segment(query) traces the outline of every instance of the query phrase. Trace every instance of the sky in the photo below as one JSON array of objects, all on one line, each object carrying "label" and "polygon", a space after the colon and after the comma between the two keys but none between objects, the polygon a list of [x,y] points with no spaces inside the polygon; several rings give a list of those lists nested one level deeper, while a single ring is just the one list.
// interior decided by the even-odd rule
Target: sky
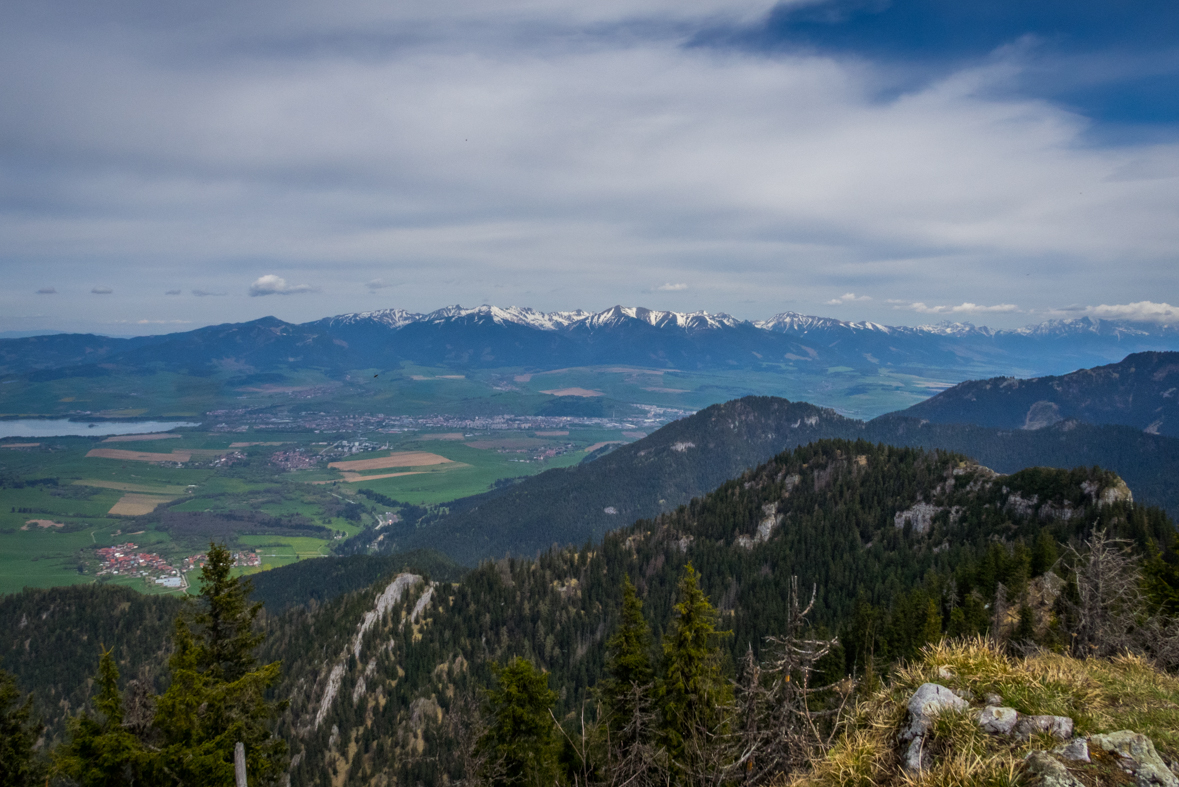
[{"label": "sky", "polygon": [[168,332],[271,315],[293,322],[384,307],[426,312],[450,304],[598,310],[618,304],[763,318],[785,311],[906,325],[952,320],[1003,328],[1080,315],[1179,323],[1179,203],[1179,5],[1172,0],[958,0],[598,0],[434,0],[430,2],[215,0],[184,4],[123,0],[8,0],[0,15],[0,332],[64,330],[123,335]]}]

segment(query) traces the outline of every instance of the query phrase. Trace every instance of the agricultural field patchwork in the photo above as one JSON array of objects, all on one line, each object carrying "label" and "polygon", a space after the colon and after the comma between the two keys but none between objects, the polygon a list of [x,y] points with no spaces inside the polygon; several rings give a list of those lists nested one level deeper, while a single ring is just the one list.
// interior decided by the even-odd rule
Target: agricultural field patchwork
[{"label": "agricultural field patchwork", "polygon": [[577,463],[604,440],[626,442],[645,432],[600,427],[498,430],[479,429],[381,432],[365,429],[341,431],[305,429],[294,423],[284,429],[233,426],[233,431],[184,430],[163,434],[44,438],[34,442],[17,438],[0,441],[0,593],[17,592],[20,588],[96,582],[125,584],[147,593],[193,593],[187,577],[211,541],[224,542],[240,556],[238,572],[252,573],[346,549],[349,538],[378,525],[390,510],[387,499],[426,513],[455,499],[486,491],[499,481]]}]

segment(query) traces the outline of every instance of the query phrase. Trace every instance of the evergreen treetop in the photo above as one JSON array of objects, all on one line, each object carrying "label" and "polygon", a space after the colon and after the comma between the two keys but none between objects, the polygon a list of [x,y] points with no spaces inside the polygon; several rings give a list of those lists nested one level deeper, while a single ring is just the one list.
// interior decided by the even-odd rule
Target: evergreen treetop
[{"label": "evergreen treetop", "polygon": [[33,717],[33,699],[31,694],[22,701],[14,677],[6,671],[0,670],[0,784],[21,787],[38,783],[42,776],[43,768],[36,755],[34,747],[44,727]]}]

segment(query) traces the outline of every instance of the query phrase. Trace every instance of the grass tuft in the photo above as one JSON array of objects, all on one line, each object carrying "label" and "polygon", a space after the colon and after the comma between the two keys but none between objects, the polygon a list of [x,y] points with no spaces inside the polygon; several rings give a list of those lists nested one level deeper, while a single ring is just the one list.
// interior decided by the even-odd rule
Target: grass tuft
[{"label": "grass tuft", "polygon": [[[1145,659],[1129,655],[1110,660],[1080,660],[1049,652],[1024,658],[1010,658],[985,639],[977,638],[928,645],[917,660],[895,672],[890,681],[861,701],[850,715],[844,732],[834,747],[805,773],[795,775],[787,782],[795,787],[860,786],[950,787],[1005,787],[1026,782],[1023,761],[1029,751],[1052,748],[1059,742],[1047,735],[1036,735],[1029,741],[986,735],[975,723],[974,716],[987,694],[997,694],[1005,705],[1027,715],[1053,714],[1072,717],[1078,735],[1128,729],[1148,735],[1165,759],[1179,757],[1179,678],[1158,671]],[[969,711],[942,714],[935,722],[925,743],[931,766],[918,773],[907,773],[900,767],[905,745],[897,736],[907,720],[907,701],[917,687],[926,682],[939,683],[972,700]],[[1108,764],[1098,755],[1092,764],[1073,768],[1082,782],[1094,784],[1110,776]]]}]

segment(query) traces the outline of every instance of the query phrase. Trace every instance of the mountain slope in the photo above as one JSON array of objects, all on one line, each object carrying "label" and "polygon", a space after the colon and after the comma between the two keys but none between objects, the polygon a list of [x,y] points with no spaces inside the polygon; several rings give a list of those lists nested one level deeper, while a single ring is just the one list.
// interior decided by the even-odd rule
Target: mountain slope
[{"label": "mountain slope", "polygon": [[1063,468],[1100,465],[1120,474],[1140,501],[1179,515],[1179,489],[1172,480],[1179,476],[1179,440],[1120,426],[1097,426],[1069,420],[1039,431],[999,429],[968,424],[936,424],[894,413],[865,423],[807,404],[771,397],[746,397],[702,410],[588,464],[545,472],[502,490],[452,503],[449,515],[423,522],[421,527],[382,545],[386,549],[434,548],[467,565],[506,554],[529,555],[555,544],[582,544],[623,523],[667,511],[778,452],[819,439],[861,439],[889,445],[958,452],[1000,472],[1012,473],[1033,466]]},{"label": "mountain slope", "polygon": [[530,555],[556,544],[582,543],[626,523],[678,506],[784,450],[824,437],[852,437],[861,425],[830,410],[770,397],[748,397],[711,407],[662,428],[642,440],[620,448],[593,462],[565,469],[555,469],[527,479],[499,493],[462,503],[448,516],[401,539],[398,548],[432,547],[468,564],[507,553]]},{"label": "mountain slope", "polygon": [[1179,352],[1144,352],[1130,355],[1120,362],[1090,369],[1083,369],[1061,376],[1028,379],[1002,378],[964,382],[906,410],[903,414],[939,423],[970,423],[1007,429],[1038,429],[1066,419],[1074,419],[1096,424],[1123,424],[1155,434],[1179,437]]},{"label": "mountain slope", "polygon": [[[1044,569],[1028,569],[1026,546],[1044,536],[1062,543],[1097,525],[1142,544],[1149,537],[1163,544],[1173,527],[1159,511],[1131,504],[1118,477],[1095,468],[1077,471],[1034,470],[1000,477],[960,456],[842,441],[824,441],[781,454],[674,511],[613,532],[591,550],[554,550],[535,560],[488,561],[456,582],[428,582],[410,573],[388,577],[362,590],[262,618],[267,639],[260,657],[284,662],[284,678],[277,694],[291,702],[279,728],[297,758],[292,770],[293,787],[346,779],[348,784],[440,784],[462,776],[451,722],[461,722],[462,697],[491,682],[491,665],[521,654],[546,669],[561,697],[558,714],[574,711],[603,674],[606,641],[615,624],[624,575],[638,587],[657,639],[671,620],[677,579],[690,561],[732,635],[721,640],[732,663],[748,647],[760,654],[766,637],[785,630],[792,574],[819,589],[813,622],[840,632],[846,645],[829,667],[836,673],[908,657],[940,632],[982,633],[989,617],[959,621],[953,611],[997,597],[1001,583],[1013,595]],[[140,596],[120,588],[85,586],[19,594],[0,601],[0,653],[55,726],[78,707],[97,662],[99,642],[116,649],[124,682],[141,672],[158,678],[167,620],[177,609],[174,600]],[[867,603],[888,617],[866,634],[851,625]]]},{"label": "mountain slope", "polygon": [[[955,608],[981,609],[1001,592],[1014,596],[1044,570],[1028,571],[1026,546],[1042,536],[1064,542],[1093,526],[1107,526],[1139,542],[1165,537],[1172,526],[1161,513],[1129,504],[1119,478],[1101,470],[1037,471],[1000,477],[957,455],[828,440],[781,454],[682,508],[609,534],[591,550],[553,550],[534,560],[502,560],[475,568],[458,585],[426,584],[408,576],[315,609],[296,610],[268,644],[268,658],[285,658],[292,705],[282,727],[299,759],[292,785],[315,784],[331,771],[361,785],[391,776],[401,783],[437,784],[463,776],[451,735],[461,718],[462,696],[491,679],[491,665],[521,654],[549,672],[551,685],[561,696],[557,714],[575,713],[603,673],[606,640],[613,628],[625,575],[637,586],[657,639],[671,621],[677,579],[688,561],[699,571],[701,586],[720,610],[730,670],[747,648],[761,654],[767,636],[785,631],[792,574],[804,588],[819,588],[812,622],[840,631],[845,645],[829,667],[836,674],[915,655],[928,638],[944,631],[979,634],[988,627],[989,614],[956,624]],[[850,625],[866,604],[891,612],[866,634]]]}]

